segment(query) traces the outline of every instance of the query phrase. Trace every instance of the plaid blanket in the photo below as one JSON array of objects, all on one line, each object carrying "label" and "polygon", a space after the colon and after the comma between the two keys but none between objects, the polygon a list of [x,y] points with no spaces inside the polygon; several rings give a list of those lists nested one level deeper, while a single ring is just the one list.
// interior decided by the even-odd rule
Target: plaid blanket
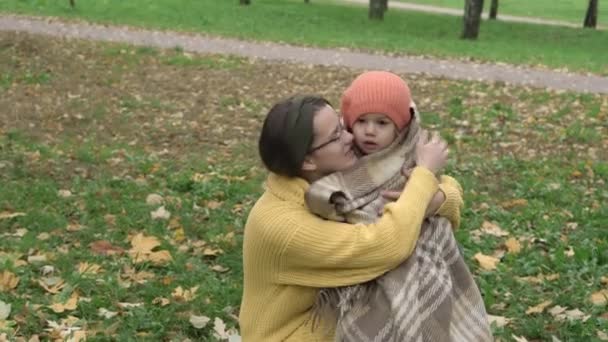
[{"label": "plaid blanket", "polygon": [[[314,322],[325,317],[337,318],[336,341],[354,341],[358,342],[377,341],[426,341],[430,342],[455,341],[493,341],[482,297],[459,250],[449,220],[439,217],[432,217],[425,220],[414,252],[408,259],[395,269],[367,283],[343,287],[322,289],[319,293],[313,310]],[[420,129],[418,115],[415,115],[409,127],[386,149],[361,158],[355,167],[349,170],[331,174],[311,184],[306,196],[307,205],[312,212],[328,219],[353,223],[362,222],[372,222],[378,219],[379,213],[386,202],[380,194],[381,190],[402,190],[406,181],[401,172],[403,165],[414,166],[415,157],[414,150],[419,137]]]}]

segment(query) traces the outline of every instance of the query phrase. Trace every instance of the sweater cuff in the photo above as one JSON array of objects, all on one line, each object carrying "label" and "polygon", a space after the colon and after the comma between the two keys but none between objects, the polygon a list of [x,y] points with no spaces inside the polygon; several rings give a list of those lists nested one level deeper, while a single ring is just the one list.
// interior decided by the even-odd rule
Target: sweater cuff
[{"label": "sweater cuff", "polygon": [[462,196],[458,188],[448,183],[439,184],[439,190],[445,194],[446,199],[437,211],[436,214],[443,217],[447,218],[451,222],[453,229],[457,229],[460,224],[460,209],[463,205]]}]

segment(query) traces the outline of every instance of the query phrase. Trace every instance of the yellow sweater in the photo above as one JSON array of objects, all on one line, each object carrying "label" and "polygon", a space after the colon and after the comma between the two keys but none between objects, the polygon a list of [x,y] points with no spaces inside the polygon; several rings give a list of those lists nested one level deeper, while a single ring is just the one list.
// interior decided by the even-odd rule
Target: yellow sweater
[{"label": "yellow sweater", "polygon": [[[362,224],[353,225],[324,220],[309,212],[304,201],[304,195],[309,185],[305,180],[298,178],[289,178],[271,174],[267,179],[265,192],[253,207],[245,226],[243,252],[244,272],[244,290],[240,313],[241,336],[244,342],[303,341],[333,341],[333,332],[329,324],[311,331],[310,311],[319,288],[358,284],[376,278],[399,265],[411,254],[417,241],[427,205],[439,187],[436,177],[427,169],[419,167],[414,170],[399,200],[386,205],[384,215],[375,223],[367,226]],[[438,212],[453,222],[455,217],[459,219],[461,199],[459,184],[449,177],[442,180],[441,189],[446,195],[446,200]]]}]

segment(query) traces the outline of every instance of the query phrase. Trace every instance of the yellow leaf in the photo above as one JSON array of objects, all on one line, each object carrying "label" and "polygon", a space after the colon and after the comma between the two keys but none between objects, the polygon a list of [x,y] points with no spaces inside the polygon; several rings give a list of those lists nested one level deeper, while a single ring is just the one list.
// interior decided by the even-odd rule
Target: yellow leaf
[{"label": "yellow leaf", "polygon": [[522,336],[520,337],[513,334],[512,336],[515,341],[518,342],[528,342],[528,340],[524,337]]},{"label": "yellow leaf", "polygon": [[602,305],[602,306],[608,303],[608,289],[604,289],[594,293],[590,296],[590,301],[595,305]]},{"label": "yellow leaf", "polygon": [[568,257],[573,257],[575,254],[573,247],[570,246],[566,252],[563,253]]},{"label": "yellow leaf", "polygon": [[66,342],[75,342],[86,341],[86,332],[82,330],[76,330],[78,331],[74,331],[71,337],[66,340]]},{"label": "yellow leaf", "polygon": [[8,304],[0,300],[0,321],[6,320],[9,316],[11,311],[11,304]]},{"label": "yellow leaf", "polygon": [[215,266],[211,267],[212,270],[219,273],[223,273],[229,271],[229,268],[224,267],[220,265],[213,265]]},{"label": "yellow leaf", "polygon": [[170,212],[166,210],[164,206],[162,206],[157,209],[157,210],[150,212],[151,218],[155,220],[167,220],[171,217],[171,213]]},{"label": "yellow leaf", "polygon": [[19,282],[19,278],[13,273],[5,270],[1,273],[0,274],[0,292],[7,292],[13,290],[17,286]]},{"label": "yellow leaf", "polygon": [[0,212],[0,220],[5,219],[9,219],[22,216],[25,216],[26,214],[22,212],[14,212],[2,211],[4,212]]},{"label": "yellow leaf", "polygon": [[213,210],[218,208],[222,206],[223,204],[223,202],[220,202],[212,200],[213,201],[209,201],[206,203],[206,207]]},{"label": "yellow leaf", "polygon": [[64,303],[55,303],[49,306],[53,311],[57,313],[61,313],[67,310],[68,311],[72,311],[76,309],[77,307],[78,299],[78,295],[77,293],[73,293],[71,297]]},{"label": "yellow leaf", "polygon": [[193,327],[197,329],[201,329],[205,327],[209,322],[210,320],[211,319],[205,316],[201,316],[191,315],[189,319],[189,320]]},{"label": "yellow leaf", "polygon": [[542,313],[546,307],[547,307],[553,302],[550,300],[546,300],[535,306],[531,307],[530,307],[526,310],[526,314],[529,315],[531,314]]},{"label": "yellow leaf", "polygon": [[180,227],[181,228],[177,228],[174,232],[174,236],[173,239],[178,243],[182,242],[186,239],[184,229]]},{"label": "yellow leaf", "polygon": [[199,286],[192,287],[191,289],[185,290],[180,286],[178,286],[172,293],[172,297],[175,301],[182,302],[187,302],[191,301],[196,298],[196,291],[198,290]]},{"label": "yellow leaf", "polygon": [[497,328],[503,327],[510,323],[511,320],[502,316],[498,316],[490,315],[488,313],[488,320],[490,324],[494,323]]},{"label": "yellow leaf", "polygon": [[608,277],[604,276],[603,275],[600,279],[601,283],[605,285],[608,285]]},{"label": "yellow leaf", "polygon": [[608,341],[608,334],[604,333],[606,332],[601,331],[597,331],[597,335],[599,340],[604,341]]},{"label": "yellow leaf", "polygon": [[527,206],[528,202],[526,199],[512,199],[514,200],[505,201],[501,203],[501,206],[505,209],[510,209],[515,207],[526,206]]},{"label": "yellow leaf", "polygon": [[217,256],[218,254],[222,254],[223,252],[222,250],[218,248],[219,249],[213,249],[208,247],[203,250],[203,255],[206,256]]},{"label": "yellow leaf", "polygon": [[520,253],[521,249],[521,245],[519,241],[517,239],[513,238],[510,238],[505,241],[505,245],[507,249],[508,253],[515,254],[516,254]]},{"label": "yellow leaf", "polygon": [[150,253],[148,257],[149,261],[153,263],[155,265],[160,266],[172,261],[172,257],[169,251],[163,250],[159,251]]},{"label": "yellow leaf", "polygon": [[492,270],[496,269],[497,265],[500,261],[499,259],[491,256],[488,256],[478,252],[474,256],[474,257],[478,262],[481,268],[485,270]]},{"label": "yellow leaf", "polygon": [[44,288],[47,292],[54,294],[56,294],[60,292],[65,286],[65,284],[64,280],[58,277],[48,277],[46,278],[41,278],[38,282],[40,286]]},{"label": "yellow leaf", "polygon": [[481,231],[486,234],[495,236],[500,237],[506,236],[510,234],[509,233],[500,228],[498,225],[488,221],[484,221],[482,224]]},{"label": "yellow leaf", "polygon": [[157,305],[161,305],[159,306],[163,307],[170,304],[170,303],[169,299],[162,297],[156,297],[152,302],[152,304]]},{"label": "yellow leaf", "polygon": [[87,262],[80,262],[78,266],[78,272],[81,274],[96,274],[100,272],[101,268],[101,266],[96,264],[90,264]]}]

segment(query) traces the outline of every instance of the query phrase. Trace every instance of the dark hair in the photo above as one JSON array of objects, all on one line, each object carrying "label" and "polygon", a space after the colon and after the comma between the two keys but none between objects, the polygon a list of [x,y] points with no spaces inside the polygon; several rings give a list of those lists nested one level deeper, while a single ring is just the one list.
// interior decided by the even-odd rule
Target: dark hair
[{"label": "dark hair", "polygon": [[316,113],[327,105],[331,105],[325,98],[313,95],[301,95],[290,97],[275,104],[268,113],[264,121],[260,136],[258,145],[260,157],[266,168],[270,171],[285,176],[292,177],[301,176],[301,167],[305,157],[308,152],[313,141],[314,133],[313,120]]}]

